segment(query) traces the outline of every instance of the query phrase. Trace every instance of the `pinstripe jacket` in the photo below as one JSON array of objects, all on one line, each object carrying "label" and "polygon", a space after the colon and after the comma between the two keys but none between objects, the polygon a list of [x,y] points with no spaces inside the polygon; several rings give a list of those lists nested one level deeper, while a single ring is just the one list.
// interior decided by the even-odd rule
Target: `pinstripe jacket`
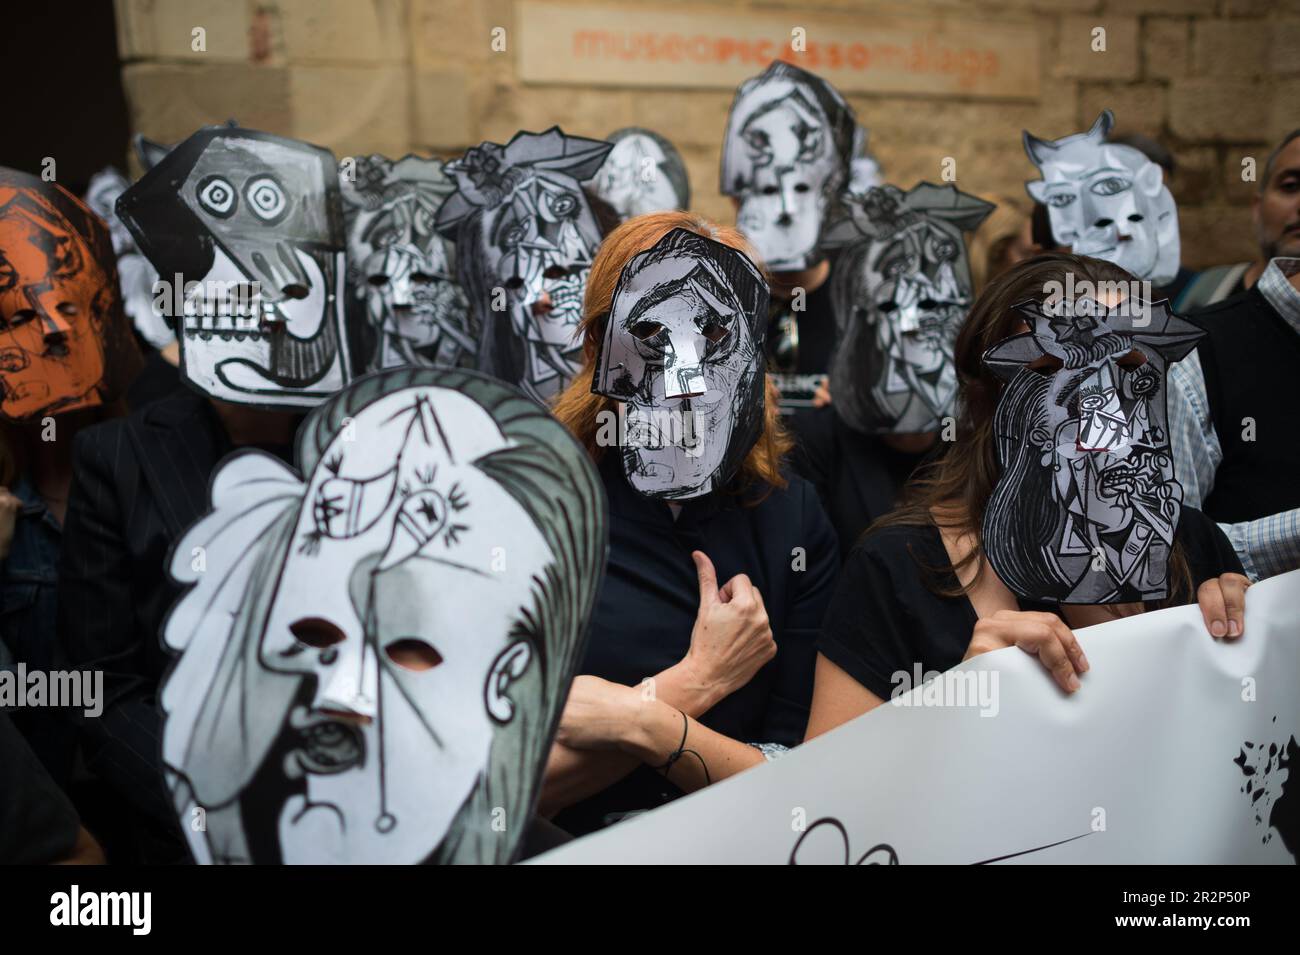
[{"label": "pinstripe jacket", "polygon": [[[161,771],[160,717],[155,698],[160,680],[169,661],[159,638],[161,623],[179,591],[164,569],[171,544],[206,510],[209,475],[231,446],[220,420],[206,399],[184,388],[125,416],[90,428],[76,435],[73,447],[74,478],[66,519],[60,564],[57,617],[59,638],[72,667],[104,671],[104,707],[101,717],[82,720],[82,743],[90,770],[134,808],[147,832],[144,842],[160,846],[162,858],[145,861],[165,861],[173,841],[181,839],[165,794]],[[183,842],[175,841],[175,849],[183,856]]]}]

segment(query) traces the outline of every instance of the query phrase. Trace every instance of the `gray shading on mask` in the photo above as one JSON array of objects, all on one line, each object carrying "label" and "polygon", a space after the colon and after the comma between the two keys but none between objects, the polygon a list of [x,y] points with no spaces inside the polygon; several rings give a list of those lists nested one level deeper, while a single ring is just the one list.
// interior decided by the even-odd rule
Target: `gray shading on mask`
[{"label": "gray shading on mask", "polygon": [[476,359],[477,333],[471,326],[468,304],[455,279],[454,246],[435,231],[436,212],[455,188],[439,160],[408,156],[396,161],[375,154],[340,166],[340,182],[347,239],[347,280],[349,329],[353,336],[353,353],[366,370],[409,365],[454,367],[471,366]]},{"label": "gray shading on mask", "polygon": [[973,232],[994,207],[953,187],[921,182],[906,193],[888,184],[844,199],[847,215],[826,229],[824,247],[841,249],[832,277],[831,293],[838,337],[829,372],[834,410],[848,426],[862,433],[917,433],[938,431],[954,410],[957,383],[953,357],[953,341],[974,297],[964,233]]},{"label": "gray shading on mask", "polygon": [[457,189],[443,204],[437,216],[437,230],[455,242],[457,278],[469,302],[479,334],[477,369],[517,385],[542,402],[562,391],[583,364],[580,325],[587,276],[603,234],[582,185],[596,175],[612,146],[607,142],[571,136],[554,127],[542,133],[519,132],[505,146],[487,141],[444,167]]},{"label": "gray shading on mask", "polygon": [[169,559],[171,577],[185,589],[163,625],[163,641],[176,657],[161,686],[163,764],[174,810],[197,862],[220,864],[293,864],[506,863],[514,861],[536,805],[544,769],[570,683],[585,653],[588,625],[608,550],[602,481],[589,456],[557,421],[516,389],[468,370],[407,367],[366,375],[312,411],[298,430],[294,468],[263,452],[246,449],[224,459],[213,476],[209,511],[187,530]]},{"label": "gray shading on mask", "polygon": [[140,336],[156,349],[162,349],[176,339],[169,322],[154,307],[154,287],[158,274],[141,253],[128,229],[117,216],[115,207],[117,199],[131,185],[126,177],[114,167],[106,167],[91,177],[84,200],[89,207],[107,223],[117,259],[118,274],[124,309]]},{"label": "gray shading on mask", "polygon": [[161,297],[170,320],[179,333],[182,379],[206,395],[229,402],[287,409],[310,407],[344,386],[352,375],[341,300],[344,241],[336,161],[328,150],[303,142],[236,127],[205,127],[174,147],[119,198],[116,211],[172,293]]},{"label": "gray shading on mask", "polygon": [[774,271],[796,271],[818,263],[818,245],[824,224],[838,215],[838,201],[847,187],[856,131],[855,114],[837,91],[822,78],[782,61],[775,61],[760,75],[744,82],[738,89],[729,114],[723,142],[720,192],[739,200],[736,225],[747,236],[766,267]]},{"label": "gray shading on mask", "polygon": [[763,347],[769,292],[765,279],[752,262],[738,250],[684,229],[674,229],[623,267],[615,293],[591,390],[620,402],[620,438],[623,469],[632,488],[651,498],[681,500],[705,495],[733,480],[764,426],[765,377]]},{"label": "gray shading on mask", "polygon": [[1037,167],[1043,179],[1026,183],[1026,189],[1035,202],[1046,205],[1055,243],[1079,254],[1111,261],[1140,279],[1162,287],[1176,276],[1180,262],[1180,235],[1175,201],[1163,180],[1163,170],[1134,147],[1106,142],[1115,122],[1112,112],[1105,109],[1088,131],[1053,141],[1040,139],[1025,131],[1022,138],[1029,160]]},{"label": "gray shading on mask", "polygon": [[617,130],[604,138],[614,145],[591,184],[592,192],[607,203],[617,214],[621,222],[636,216],[660,211],[687,210],[690,204],[689,179],[685,164],[679,152],[669,141],[655,132],[637,127],[628,127]]},{"label": "gray shading on mask", "polygon": [[1026,303],[1016,307],[1031,329],[995,345],[982,358],[987,368],[1005,382],[994,415],[994,438],[1001,472],[986,509],[982,530],[982,548],[997,576],[1016,594],[1028,600],[1067,604],[1102,604],[1164,599],[1170,593],[1169,562],[1184,494],[1175,474],[1167,423],[1166,381],[1168,366],[1192,351],[1203,332],[1170,312],[1166,301],[1149,304],[1132,299],[1109,309],[1090,297],[1050,304]]}]

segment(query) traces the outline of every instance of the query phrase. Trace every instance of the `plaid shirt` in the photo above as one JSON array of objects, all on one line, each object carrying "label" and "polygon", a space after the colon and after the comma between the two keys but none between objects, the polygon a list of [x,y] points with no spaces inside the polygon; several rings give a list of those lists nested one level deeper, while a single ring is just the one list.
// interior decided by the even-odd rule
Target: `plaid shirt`
[{"label": "plaid shirt", "polygon": [[[1169,422],[1176,475],[1184,488],[1184,504],[1199,508],[1212,491],[1217,468],[1223,459],[1223,452],[1211,417],[1204,375],[1197,351],[1169,367]],[[1300,567],[1300,507],[1250,521],[1220,525],[1232,544],[1249,576],[1255,581]],[[1258,281],[1258,288],[1266,300],[1300,336],[1300,293],[1287,279],[1300,270],[1300,258],[1277,258],[1272,260]]]}]

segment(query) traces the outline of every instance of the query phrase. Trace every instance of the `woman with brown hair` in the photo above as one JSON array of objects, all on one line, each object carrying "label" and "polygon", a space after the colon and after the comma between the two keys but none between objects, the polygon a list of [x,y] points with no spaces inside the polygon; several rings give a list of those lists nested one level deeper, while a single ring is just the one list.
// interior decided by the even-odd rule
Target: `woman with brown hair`
[{"label": "woman with brown hair", "polygon": [[[583,320],[584,368],[555,403],[554,412],[597,460],[609,502],[610,554],[585,659],[572,688],[546,774],[540,809],[571,833],[586,832],[729,776],[804,738],[817,637],[837,569],[835,538],[810,484],[783,471],[789,445],[762,359],[768,288],[740,234],[686,213],[665,212],[633,218],[605,238],[588,277]],[[678,447],[666,423],[685,424]]]},{"label": "woman with brown hair", "polygon": [[1076,692],[1089,665],[1073,629],[1162,607],[1198,602],[1213,637],[1234,639],[1242,635],[1246,576],[1222,531],[1199,511],[1179,506],[1181,495],[1172,471],[1165,420],[1163,370],[1193,348],[1199,333],[1158,304],[1147,306],[1126,295],[1133,277],[1110,263],[1060,252],[1036,256],[993,280],[973,306],[955,344],[960,412],[955,443],[910,484],[904,506],[872,526],[850,555],[823,628],[808,738],[819,735],[881,704],[903,686],[898,673],[944,671],[977,654],[1014,645],[1037,656],[1065,692]]}]

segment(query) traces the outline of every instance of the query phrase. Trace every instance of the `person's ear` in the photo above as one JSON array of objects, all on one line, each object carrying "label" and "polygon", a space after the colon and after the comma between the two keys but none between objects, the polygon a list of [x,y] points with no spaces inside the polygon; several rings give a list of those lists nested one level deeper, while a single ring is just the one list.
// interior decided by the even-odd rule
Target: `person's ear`
[{"label": "person's ear", "polygon": [[510,685],[522,677],[531,661],[532,651],[530,644],[521,640],[510,645],[497,656],[489,672],[485,688],[485,703],[487,711],[494,721],[503,724],[509,723],[513,717],[515,709],[514,703],[507,694]]}]

